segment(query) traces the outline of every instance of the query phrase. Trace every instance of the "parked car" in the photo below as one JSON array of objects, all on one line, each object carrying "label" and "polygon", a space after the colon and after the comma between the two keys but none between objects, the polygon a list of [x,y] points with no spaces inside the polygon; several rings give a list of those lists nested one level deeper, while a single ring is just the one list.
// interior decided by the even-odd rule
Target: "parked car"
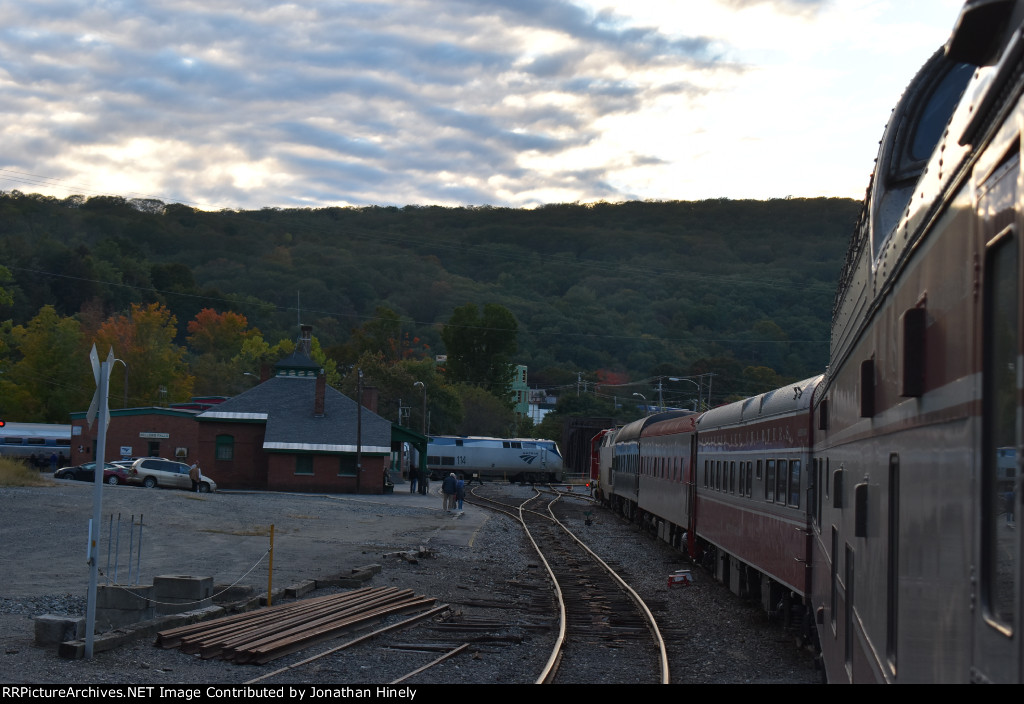
[{"label": "parked car", "polygon": [[[54,472],[54,479],[70,479],[80,481],[94,481],[95,462],[91,462],[80,465],[61,468]],[[110,485],[129,484],[130,470],[111,463],[104,463],[104,482]]]},{"label": "parked car", "polygon": [[[189,475],[190,465],[161,458],[150,457],[137,460],[132,465],[130,479],[133,484],[138,484],[150,488],[156,487],[190,489],[192,485]],[[202,494],[216,491],[217,487],[216,482],[203,474],[199,489]]]}]

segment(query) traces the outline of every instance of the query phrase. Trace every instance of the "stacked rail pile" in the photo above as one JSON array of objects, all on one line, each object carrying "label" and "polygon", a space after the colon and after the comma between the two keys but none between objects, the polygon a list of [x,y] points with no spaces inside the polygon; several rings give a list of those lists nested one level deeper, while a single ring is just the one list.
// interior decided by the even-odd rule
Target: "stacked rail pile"
[{"label": "stacked rail pile", "polygon": [[276,606],[259,611],[231,616],[204,623],[181,627],[157,633],[156,645],[165,648],[179,648],[184,652],[207,658],[216,657],[238,663],[262,664],[320,642],[331,639],[386,616],[424,608],[433,604],[436,599],[412,594],[412,590],[389,587],[359,589],[355,591],[313,598]]}]

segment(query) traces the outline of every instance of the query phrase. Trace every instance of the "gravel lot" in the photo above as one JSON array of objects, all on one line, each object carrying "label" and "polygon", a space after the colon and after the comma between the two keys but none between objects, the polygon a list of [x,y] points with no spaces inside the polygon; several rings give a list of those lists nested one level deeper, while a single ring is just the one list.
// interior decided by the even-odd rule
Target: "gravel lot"
[{"label": "gravel lot", "polygon": [[[468,505],[462,517],[443,513],[439,497],[408,494],[400,484],[395,495],[376,497],[222,493],[204,495],[129,487],[104,487],[103,505],[104,538],[110,517],[122,517],[120,576],[125,574],[129,516],[143,517],[141,583],[161,574],[212,576],[218,585],[240,581],[264,592],[267,582],[267,526],[275,525],[274,588],[334,576],[373,562],[383,567],[368,585],[404,587],[453,606],[444,619],[274,676],[266,683],[387,683],[436,658],[437,654],[393,649],[398,642],[448,642],[461,637],[441,630],[480,618],[502,621],[498,641],[476,641],[467,651],[405,683],[530,683],[547,657],[554,630],[545,616],[523,613],[523,607],[548,601],[542,574],[513,521]],[[92,486],[58,480],[52,487],[0,489],[5,557],[0,598],[0,680],[4,683],[102,683],[159,684],[242,683],[331,648],[337,643],[323,644],[265,666],[235,665],[154,647],[152,638],[140,639],[86,661],[59,659],[54,648],[35,647],[33,616],[45,613],[84,614],[88,577],[85,555],[88,521],[92,514]],[[817,683],[820,679],[809,654],[796,648],[794,636],[769,624],[756,606],[740,601],[696,568],[693,587],[668,589],[667,574],[689,566],[680,555],[599,508],[590,527],[576,519],[573,529],[618,567],[654,610],[668,645],[673,683]],[[413,563],[385,555],[422,546],[434,555]],[[504,609],[479,605],[504,600]],[[99,564],[106,570],[105,550]]]}]

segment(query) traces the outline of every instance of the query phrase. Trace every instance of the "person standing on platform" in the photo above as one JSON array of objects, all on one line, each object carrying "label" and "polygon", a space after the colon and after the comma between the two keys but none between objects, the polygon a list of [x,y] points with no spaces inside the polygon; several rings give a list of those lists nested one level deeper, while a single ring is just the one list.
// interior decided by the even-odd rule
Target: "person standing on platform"
[{"label": "person standing on platform", "polygon": [[463,509],[463,503],[465,496],[465,489],[466,485],[464,480],[460,478],[461,479],[457,479],[455,496],[457,501],[458,510],[461,512]]},{"label": "person standing on platform", "polygon": [[442,485],[443,503],[443,508],[446,512],[450,512],[454,508],[455,502],[455,494],[457,486],[457,479],[455,473],[450,473],[443,481]]}]

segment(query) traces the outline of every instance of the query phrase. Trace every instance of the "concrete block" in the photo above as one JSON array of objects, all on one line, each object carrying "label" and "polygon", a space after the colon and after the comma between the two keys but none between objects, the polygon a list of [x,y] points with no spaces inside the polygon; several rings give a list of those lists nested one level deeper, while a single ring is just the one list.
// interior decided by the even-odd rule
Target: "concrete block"
[{"label": "concrete block", "polygon": [[181,600],[191,599],[196,601],[211,597],[213,589],[213,577],[207,577],[170,575],[154,576],[153,585],[158,596],[165,598],[171,598]]},{"label": "concrete block", "polygon": [[45,614],[34,618],[35,632],[35,644],[40,645],[51,645],[73,640],[84,638],[86,633],[86,618],[55,614]]},{"label": "concrete block", "polygon": [[249,585],[235,585],[219,584],[214,586],[213,597],[215,603],[235,603],[250,598],[254,593],[254,588]]},{"label": "concrete block", "polygon": [[353,568],[352,569],[353,575],[361,573],[366,573],[371,576],[380,573],[382,570],[382,565],[378,564],[372,564]]},{"label": "concrete block", "polygon": [[154,618],[155,613],[154,592],[152,585],[97,585],[96,633],[100,633]]},{"label": "concrete block", "polygon": [[[272,603],[280,603],[280,601],[284,599],[284,589],[280,588],[276,588],[271,591],[272,599]],[[260,603],[262,606],[266,606],[268,601],[266,592],[259,596]]]},{"label": "concrete block", "polygon": [[156,612],[161,615],[185,612],[208,607],[212,605],[213,584],[213,577],[198,577],[173,575],[154,576],[154,585],[153,599],[156,604]]},{"label": "concrete block", "polygon": [[97,609],[103,609],[108,608],[126,610],[144,610],[151,608],[154,596],[154,587],[150,585],[97,585]]},{"label": "concrete block", "polygon": [[311,592],[316,588],[317,582],[314,580],[307,580],[286,588],[285,591],[286,598],[297,598]]},{"label": "concrete block", "polygon": [[316,580],[316,585],[317,589],[322,589],[327,588],[349,586],[348,583],[354,581],[347,578],[336,577],[328,577]]},{"label": "concrete block", "polygon": [[154,618],[156,613],[154,606],[144,610],[124,610],[108,608],[103,610],[97,609],[95,625],[96,633],[101,633],[130,626]]}]

